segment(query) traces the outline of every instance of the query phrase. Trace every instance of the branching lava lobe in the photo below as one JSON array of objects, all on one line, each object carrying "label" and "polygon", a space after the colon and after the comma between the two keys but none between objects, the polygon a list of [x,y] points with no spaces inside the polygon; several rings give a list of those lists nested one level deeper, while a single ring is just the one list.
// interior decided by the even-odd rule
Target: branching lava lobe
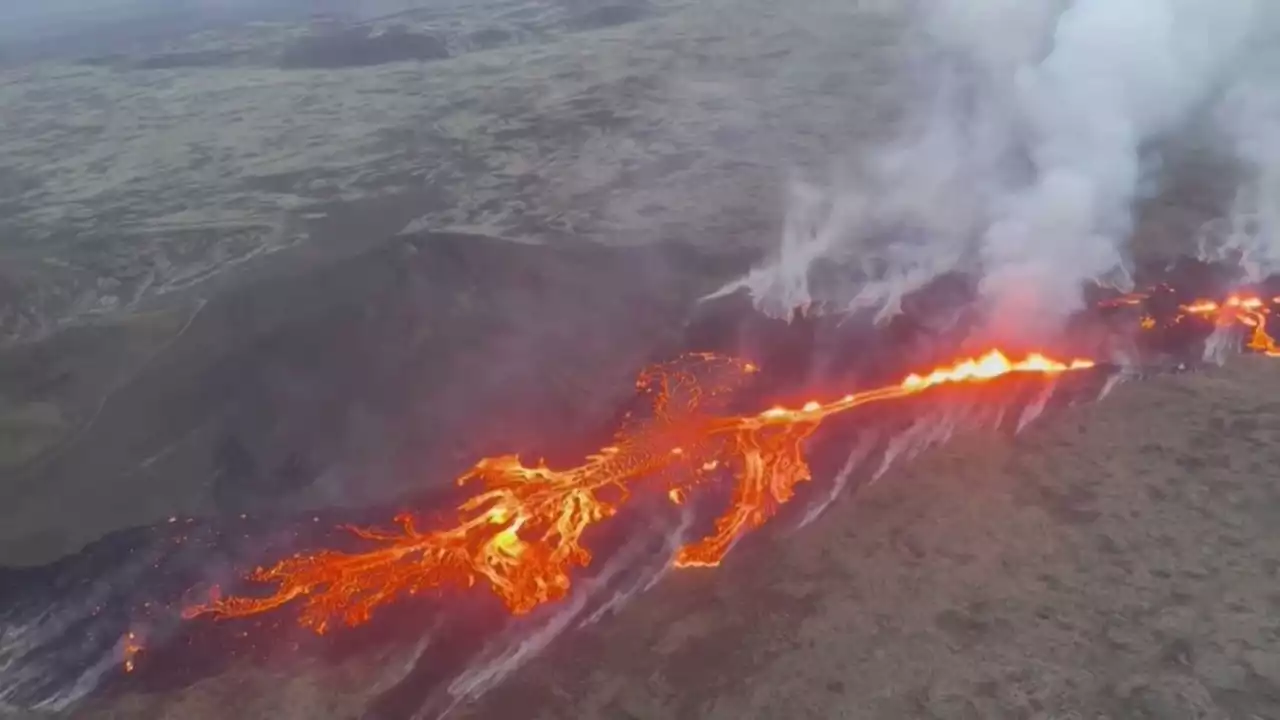
[{"label": "branching lava lobe", "polygon": [[[184,616],[240,617],[266,612],[300,600],[300,623],[321,634],[329,630],[334,618],[351,627],[365,622],[378,607],[403,596],[486,583],[515,615],[568,594],[572,569],[590,564],[592,554],[581,542],[587,528],[616,514],[640,483],[660,484],[674,504],[686,503],[709,473],[726,473],[736,481],[730,507],[716,520],[713,534],[679,550],[673,562],[680,567],[716,566],[742,534],[765,523],[811,475],[803,447],[826,418],[869,404],[893,401],[947,384],[979,383],[1014,373],[1051,377],[1094,367],[1089,359],[1059,361],[1037,353],[1014,360],[995,349],[987,354],[907,377],[900,382],[794,408],[777,407],[746,415],[727,415],[716,401],[757,369],[749,363],[711,354],[690,355],[646,369],[637,379],[637,389],[649,398],[651,412],[643,418],[628,418],[611,443],[572,468],[554,469],[541,462],[527,467],[515,454],[483,459],[457,481],[462,486],[480,485],[475,495],[458,506],[454,527],[423,532],[408,513],[396,516],[394,529],[348,528],[372,547],[354,554],[325,550],[300,553],[248,575],[251,580],[275,586],[271,595],[215,598],[186,610]],[[1245,349],[1280,358],[1280,348],[1267,330],[1267,321],[1280,299],[1240,295],[1218,302],[1206,300],[1178,305],[1172,316],[1144,310],[1137,322],[1149,332],[1199,317],[1220,326],[1246,328]],[[1164,286],[1110,300],[1104,307],[1147,307],[1154,294],[1173,292]]]},{"label": "branching lava lobe", "polygon": [[[706,431],[710,417],[701,411],[708,400],[725,393],[755,368],[748,363],[712,355],[695,355],[644,370],[636,386],[652,400],[653,418],[626,424],[611,446],[605,447],[576,467],[558,471],[540,463],[528,467],[513,455],[483,459],[458,480],[459,485],[480,484],[483,489],[459,506],[457,524],[449,530],[421,532],[407,513],[396,518],[397,530],[351,528],[353,533],[376,544],[372,550],[352,554],[329,551],[301,553],[250,574],[250,580],[275,584],[276,592],[264,597],[216,598],[185,610],[184,616],[237,617],[263,613],[304,597],[300,623],[320,633],[328,631],[332,617],[352,626],[365,622],[375,608],[401,595],[413,595],[449,586],[466,587],[485,580],[513,613],[520,614],[564,596],[570,587],[569,570],[589,564],[592,554],[579,543],[586,528],[610,516],[629,498],[630,485],[641,478],[658,476],[676,466],[688,467],[689,458],[707,455],[713,436]],[[607,500],[602,496],[611,488],[617,499]]]},{"label": "branching lava lobe", "polygon": [[[376,545],[368,551],[350,554],[326,550],[301,553],[251,573],[250,580],[276,585],[270,596],[217,598],[186,610],[185,616],[239,617],[265,612],[302,599],[301,623],[317,632],[327,632],[333,617],[352,627],[368,620],[374,609],[401,596],[485,582],[515,615],[564,596],[570,589],[570,570],[589,564],[592,555],[580,542],[586,528],[615,514],[636,483],[667,475],[683,486],[707,470],[724,467],[736,478],[732,507],[716,522],[714,535],[681,550],[674,562],[681,567],[717,565],[737,537],[763,523],[793,495],[796,483],[810,479],[802,445],[825,418],[867,404],[905,397],[944,383],[978,382],[1014,372],[1052,374],[1091,367],[1089,360],[1058,362],[1037,354],[1014,362],[995,350],[982,357],[904,379],[901,383],[847,396],[825,403],[812,401],[795,410],[779,407],[743,417],[707,412],[708,400],[723,393],[734,381],[721,379],[727,370],[737,378],[755,371],[748,363],[704,354],[644,371],[637,386],[652,397],[653,418],[628,423],[612,443],[578,466],[558,471],[541,463],[528,467],[513,455],[482,459],[458,484],[481,483],[481,491],[460,505],[455,527],[423,533],[408,514],[397,517],[397,530],[351,529],[356,535]],[[671,496],[683,500],[685,488]]]}]

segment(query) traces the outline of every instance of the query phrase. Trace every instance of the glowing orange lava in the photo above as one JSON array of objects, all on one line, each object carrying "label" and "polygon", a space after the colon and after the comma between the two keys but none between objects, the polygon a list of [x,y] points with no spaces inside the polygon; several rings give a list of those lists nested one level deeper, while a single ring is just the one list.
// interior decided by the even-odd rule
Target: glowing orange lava
[{"label": "glowing orange lava", "polygon": [[[793,496],[796,484],[811,479],[803,445],[826,418],[866,405],[900,399],[946,384],[977,383],[1016,373],[1051,376],[1095,367],[1089,359],[1059,361],[1036,353],[1014,360],[997,350],[904,379],[900,382],[826,401],[813,400],[797,408],[775,407],[753,415],[726,415],[711,402],[757,369],[751,363],[708,354],[693,355],[645,370],[636,385],[652,402],[652,417],[627,422],[612,442],[574,468],[554,469],[541,462],[527,466],[514,454],[483,459],[456,481],[461,485],[480,484],[480,489],[457,508],[456,522],[447,529],[422,531],[408,513],[397,516],[394,529],[348,528],[371,546],[368,550],[350,553],[327,550],[300,553],[249,574],[251,580],[274,585],[272,594],[256,597],[214,597],[183,612],[186,617],[242,618],[300,601],[300,624],[324,634],[335,618],[352,627],[366,621],[377,607],[403,596],[486,583],[515,615],[562,597],[570,590],[570,572],[591,562],[591,552],[580,543],[587,528],[617,513],[636,483],[663,484],[672,503],[685,504],[702,479],[720,471],[735,479],[732,501],[710,536],[679,549],[673,562],[678,567],[715,566],[742,534],[763,524]],[[1196,316],[1211,319],[1221,328],[1238,324],[1248,328],[1247,349],[1280,358],[1280,349],[1267,330],[1267,320],[1280,299],[1235,295],[1220,303],[1206,300],[1183,305],[1171,324]],[[1142,304],[1151,293],[1134,293],[1103,304],[1112,307]],[[1157,328],[1157,319],[1145,314],[1139,320],[1142,329]],[[134,650],[126,650],[130,670]]]},{"label": "glowing orange lava", "polygon": [[142,652],[143,648],[142,642],[139,636],[133,631],[129,631],[122,640],[121,650],[123,657],[123,665],[125,672],[132,673],[135,668],[137,655]]},{"label": "glowing orange lava", "polygon": [[[251,579],[276,586],[268,596],[217,598],[185,610],[184,616],[242,617],[268,611],[300,599],[302,624],[321,634],[327,631],[333,618],[353,627],[368,620],[374,609],[398,597],[485,582],[515,615],[564,596],[570,589],[570,570],[589,564],[592,555],[580,542],[586,528],[615,514],[636,482],[670,480],[669,498],[683,503],[699,478],[722,469],[736,480],[731,506],[716,522],[713,535],[681,549],[673,562],[682,567],[717,565],[740,534],[762,524],[793,496],[795,485],[811,478],[802,446],[826,418],[869,404],[907,397],[944,384],[982,382],[1014,373],[1053,375],[1094,367],[1090,360],[1058,361],[1036,353],[1014,361],[997,350],[902,380],[898,383],[823,402],[811,401],[798,408],[775,407],[753,415],[722,415],[706,408],[708,400],[734,386],[736,378],[756,371],[749,363],[711,355],[694,356],[646,370],[636,385],[653,400],[652,418],[626,425],[612,443],[576,466],[558,471],[541,462],[527,467],[514,455],[485,458],[457,481],[461,486],[480,482],[482,489],[458,507],[456,523],[450,529],[422,531],[408,514],[397,516],[395,529],[349,528],[354,534],[373,543],[368,551],[349,553],[326,550],[300,553],[249,574]],[[706,381],[708,368],[719,372],[723,379]]]},{"label": "glowing orange lava", "polygon": [[1237,323],[1249,328],[1248,335],[1245,345],[1246,349],[1271,357],[1280,357],[1280,347],[1269,333],[1267,327],[1267,321],[1272,312],[1270,305],[1280,304],[1280,298],[1272,298],[1270,303],[1263,299],[1255,296],[1242,297],[1233,295],[1221,303],[1207,300],[1198,301],[1181,307],[1182,312],[1188,315],[1197,315],[1212,318],[1217,325],[1225,327]]},{"label": "glowing orange lava", "polygon": [[[1238,324],[1248,329],[1248,336],[1244,344],[1245,349],[1271,357],[1280,357],[1280,346],[1270,334],[1267,325],[1269,318],[1280,304],[1280,296],[1265,298],[1255,295],[1237,295],[1230,296],[1220,302],[1204,298],[1179,306],[1178,313],[1169,318],[1169,324],[1176,324],[1189,317],[1199,317],[1211,320],[1219,327],[1230,327]],[[1101,307],[1118,307],[1126,305],[1138,305],[1150,298],[1153,293],[1137,291],[1102,303]],[[1156,319],[1147,314],[1140,317],[1140,327],[1145,330],[1156,329],[1159,325]]]}]

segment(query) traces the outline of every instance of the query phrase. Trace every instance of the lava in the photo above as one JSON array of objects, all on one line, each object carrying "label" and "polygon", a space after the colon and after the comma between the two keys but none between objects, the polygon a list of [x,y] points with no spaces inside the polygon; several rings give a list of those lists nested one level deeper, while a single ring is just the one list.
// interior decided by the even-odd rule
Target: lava
[{"label": "lava", "polygon": [[[652,404],[644,419],[628,418],[611,443],[572,468],[556,469],[541,461],[527,466],[516,454],[485,458],[457,480],[459,486],[480,488],[456,508],[456,521],[445,529],[423,530],[411,514],[397,515],[394,528],[347,528],[369,548],[358,552],[304,551],[252,572],[248,579],[275,587],[268,595],[213,597],[184,611],[184,617],[236,618],[267,612],[298,601],[301,605],[299,623],[320,634],[327,632],[335,619],[351,627],[366,622],[377,608],[401,597],[486,584],[513,614],[523,614],[569,593],[573,568],[588,566],[593,556],[581,541],[587,529],[614,515],[643,485],[662,485],[672,503],[684,504],[705,480],[723,475],[734,478],[732,499],[709,536],[679,549],[672,562],[679,567],[715,567],[741,535],[766,523],[793,495],[798,484],[812,479],[804,444],[827,418],[867,405],[897,400],[945,385],[984,382],[1016,373],[1050,378],[1096,366],[1090,359],[1057,360],[1034,352],[1014,360],[996,350],[904,379],[899,382],[824,401],[813,400],[796,407],[774,407],[755,414],[734,415],[715,402],[759,370],[745,361],[709,354],[695,354],[649,368],[641,374],[636,387]],[[1197,317],[1220,327],[1247,327],[1246,349],[1277,357],[1280,352],[1266,325],[1280,299],[1235,295],[1221,302],[1205,300],[1181,304],[1163,320],[1144,310],[1138,326],[1151,331]],[[1105,302],[1099,307],[1149,306],[1153,296],[1173,291],[1162,285],[1151,292],[1129,294]]]},{"label": "lava", "polygon": [[652,400],[652,418],[626,425],[613,442],[575,467],[554,470],[542,462],[527,466],[514,454],[483,459],[457,481],[459,485],[482,484],[482,490],[459,505],[456,524],[446,530],[422,531],[410,514],[397,516],[395,529],[350,528],[351,532],[375,546],[364,552],[346,553],[329,550],[300,553],[249,574],[250,580],[275,584],[275,592],[263,597],[216,597],[187,609],[184,616],[240,617],[265,612],[302,599],[301,624],[319,633],[327,632],[333,617],[352,627],[368,620],[374,609],[398,597],[485,582],[515,615],[563,597],[570,589],[570,570],[589,564],[592,555],[580,542],[585,529],[615,514],[638,482],[670,478],[670,499],[681,503],[701,476],[722,469],[736,479],[731,507],[716,521],[713,535],[680,549],[673,563],[681,567],[717,565],[739,535],[762,524],[811,476],[802,445],[826,418],[861,406],[906,397],[945,384],[982,382],[1013,373],[1052,375],[1094,367],[1090,360],[1057,361],[1036,353],[1014,361],[996,350],[982,356],[905,378],[899,383],[852,394],[828,402],[811,401],[798,408],[775,407],[752,415],[724,415],[704,410],[704,401],[733,387],[732,380],[699,384],[707,366],[745,376],[756,371],[751,364],[705,353],[651,368],[642,373],[637,387]]},{"label": "lava", "polygon": [[[1267,302],[1259,297],[1243,297],[1232,295],[1221,304],[1211,301],[1198,301],[1189,305],[1183,306],[1182,310],[1189,315],[1198,315],[1212,318],[1218,326],[1227,327],[1237,323],[1249,328],[1245,348],[1269,357],[1280,357],[1280,348],[1267,329],[1267,321],[1272,311]],[[1271,299],[1271,304],[1280,304],[1280,297]]]},{"label": "lava", "polygon": [[126,673],[132,673],[136,666],[136,658],[144,649],[142,642],[138,634],[134,631],[130,631],[122,638],[121,651],[123,658],[123,666]]},{"label": "lava", "polygon": [[[1280,357],[1280,347],[1268,329],[1268,321],[1280,304],[1280,296],[1268,298],[1256,295],[1233,294],[1221,301],[1202,299],[1176,305],[1177,309],[1164,324],[1150,314],[1144,313],[1140,319],[1140,327],[1144,330],[1153,330],[1163,326],[1172,326],[1180,324],[1189,318],[1199,318],[1213,323],[1216,327],[1225,328],[1241,326],[1247,329],[1247,337],[1243,343],[1244,349],[1270,357]],[[1126,294],[1101,303],[1101,307],[1139,306],[1160,294],[1171,294],[1174,290],[1165,284],[1151,291]]]}]

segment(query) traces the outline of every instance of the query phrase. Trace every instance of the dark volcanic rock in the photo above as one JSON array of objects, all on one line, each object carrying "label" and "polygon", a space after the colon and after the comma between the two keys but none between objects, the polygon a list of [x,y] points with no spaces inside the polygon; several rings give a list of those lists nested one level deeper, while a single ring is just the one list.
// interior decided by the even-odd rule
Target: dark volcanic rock
[{"label": "dark volcanic rock", "polygon": [[236,52],[220,50],[206,50],[201,51],[166,53],[157,54],[148,56],[136,62],[134,66],[139,69],[167,69],[216,67],[229,65],[240,55]]},{"label": "dark volcanic rock", "polygon": [[[803,316],[784,321],[761,316],[741,294],[695,303],[715,269],[681,247],[532,246],[459,233],[431,233],[389,241],[353,259],[254,283],[213,300],[139,376],[106,399],[91,428],[20,478],[1,528],[8,537],[1,547],[26,566],[69,551],[70,555],[40,567],[0,568],[0,637],[0,668],[0,699],[28,706],[114,677],[113,688],[164,689],[222,672],[228,663],[265,658],[298,640],[273,617],[243,625],[179,621],[176,611],[212,582],[237,592],[241,572],[303,548],[351,548],[344,525],[383,525],[399,509],[427,517],[456,505],[464,493],[449,482],[479,457],[513,452],[566,466],[606,443],[624,413],[642,414],[632,380],[640,366],[688,351],[716,351],[755,359],[763,371],[718,402],[727,413],[895,382],[907,367],[926,367],[952,358],[969,333],[972,284],[961,277],[944,278],[904,301],[906,312],[884,327],[863,316]],[[943,440],[929,427],[984,426],[1015,432],[1044,409],[1096,398],[1115,367],[1102,363],[1097,371],[1064,377],[1050,399],[1033,379],[1003,378],[1000,404],[964,384],[833,418],[811,437],[807,454],[815,477],[840,479],[827,491],[807,486],[770,526],[785,528],[870,479],[877,468]],[[508,621],[491,598],[395,605],[360,632],[307,641],[299,652],[339,658],[431,632],[428,627],[457,627],[377,702],[382,717],[413,717],[480,656],[548,618]],[[651,492],[591,536],[595,562],[575,580],[591,599],[565,607],[582,618],[613,597],[613,587],[644,587],[670,556],[664,539],[686,509],[695,527],[709,526],[731,484],[711,485],[679,511]],[[1133,319],[1115,313],[1161,312],[1148,302],[1142,310],[1122,303],[1080,313],[1068,340],[1078,344],[1136,331]],[[1194,358],[1211,328],[1182,324],[1175,334],[1150,333],[1139,361],[1173,350]],[[146,515],[147,489],[162,499],[197,492],[210,497],[204,518]],[[1183,263],[1162,276],[1189,298],[1219,288],[1218,268]],[[147,634],[149,670],[124,679],[118,671],[120,638],[133,630]],[[744,549],[768,539],[767,531],[744,541]]]},{"label": "dark volcanic rock", "polygon": [[497,47],[512,42],[513,38],[512,33],[500,28],[487,28],[472,33],[467,37],[473,48],[484,49]]},{"label": "dark volcanic rock", "polygon": [[370,66],[403,61],[425,61],[449,58],[449,51],[445,42],[434,36],[397,30],[373,34],[366,28],[353,28],[332,34],[307,37],[298,41],[282,55],[281,67],[323,69]]},{"label": "dark volcanic rock", "polygon": [[[682,248],[657,246],[621,249],[592,245],[545,247],[458,233],[427,233],[388,241],[354,258],[259,280],[210,300],[183,331],[104,401],[93,422],[59,450],[8,479],[14,500],[2,516],[4,562],[26,566],[0,569],[0,666],[22,670],[0,673],[0,699],[21,706],[58,701],[119,672],[119,642],[130,630],[143,633],[158,672],[139,679],[143,688],[170,687],[220,672],[236,658],[281,645],[274,629],[245,647],[215,625],[182,625],[176,616],[187,593],[211,582],[233,582],[241,571],[301,547],[340,546],[351,539],[334,530],[345,523],[381,524],[404,507],[427,513],[456,503],[451,479],[482,455],[514,451],[551,458],[579,455],[613,430],[612,417],[633,392],[637,369],[678,347],[680,327],[709,270]],[[372,632],[398,637],[425,617],[420,607]],[[209,497],[203,518],[174,511],[178,500],[193,493]],[[60,385],[77,383],[75,365]],[[345,652],[344,647],[321,644],[321,652]],[[168,640],[179,654],[167,660]]]},{"label": "dark volcanic rock", "polygon": [[[24,669],[0,674],[0,695],[24,707],[111,679],[110,688],[147,691],[185,685],[294,645],[304,653],[339,659],[448,627],[404,679],[378,698],[379,717],[413,717],[479,656],[546,620],[546,615],[511,621],[488,595],[468,595],[465,601],[397,603],[359,632],[305,638],[273,616],[239,623],[180,622],[177,611],[211,583],[248,591],[237,575],[299,549],[352,547],[343,525],[381,525],[402,508],[429,517],[461,500],[449,480],[480,456],[514,451],[567,464],[604,444],[621,412],[637,409],[632,378],[641,365],[686,351],[715,350],[757,358],[768,370],[737,396],[715,402],[750,405],[818,384],[875,376],[925,336],[918,323],[886,333],[858,319],[798,318],[789,323],[762,317],[740,294],[693,307],[707,268],[679,248],[540,247],[460,234],[430,234],[385,244],[355,259],[247,287],[212,302],[144,376],[104,405],[101,420],[77,443],[41,467],[29,480],[47,500],[45,527],[82,533],[65,539],[78,545],[124,500],[138,500],[138,489],[123,481],[140,458],[154,458],[147,471],[171,484],[209,483],[217,511],[204,518],[154,518],[149,526],[111,531],[74,554],[40,567],[0,568],[0,633],[16,641],[0,649],[0,666]],[[665,540],[681,511],[650,492],[592,535],[593,564],[574,581],[594,599],[576,610],[582,618],[614,596],[612,588],[644,587],[670,556]],[[846,461],[849,443],[868,423],[854,414],[814,437],[813,470],[829,477]],[[146,637],[146,666],[133,677],[119,672],[120,640],[129,631]],[[875,429],[887,439],[911,424],[920,407],[904,404],[875,416]],[[727,483],[686,506],[702,527],[718,512]],[[914,305],[924,310],[950,297],[944,283]],[[317,493],[326,472],[339,483]],[[299,499],[325,506],[302,511]],[[790,508],[802,512],[811,494]]]},{"label": "dark volcanic rock", "polygon": [[[673,257],[671,248],[544,247],[464,234],[428,234],[389,241],[356,258],[282,277],[268,278],[210,300],[176,339],[103,399],[92,421],[67,443],[7,479],[13,500],[0,523],[0,563],[43,562],[73,550],[110,529],[161,519],[197,505],[233,514],[290,506],[360,505],[422,487],[444,485],[478,457],[496,452],[575,453],[611,415],[619,397],[630,395],[635,372],[662,348],[673,346],[696,291],[697,273],[672,270],[689,262]],[[59,387],[78,384],[75,376],[61,379]]]},{"label": "dark volcanic rock", "polygon": [[597,29],[626,24],[643,20],[651,14],[651,10],[647,2],[639,1],[620,3],[611,3],[583,9],[571,16],[568,24],[571,29],[580,31]]}]

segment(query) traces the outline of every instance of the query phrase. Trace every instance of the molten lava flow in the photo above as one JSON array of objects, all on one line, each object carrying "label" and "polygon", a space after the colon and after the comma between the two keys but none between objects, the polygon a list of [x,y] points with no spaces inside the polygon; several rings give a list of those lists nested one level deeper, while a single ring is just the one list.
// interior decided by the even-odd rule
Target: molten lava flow
[{"label": "molten lava flow", "polygon": [[[564,596],[570,589],[570,572],[591,562],[591,553],[580,542],[588,527],[616,514],[637,483],[663,484],[672,503],[685,504],[701,482],[722,473],[735,479],[732,501],[709,537],[680,549],[673,562],[680,567],[715,566],[742,534],[764,523],[793,496],[797,484],[811,478],[803,446],[826,418],[865,405],[904,398],[946,384],[981,382],[1013,373],[1052,375],[1094,367],[1089,359],[1060,362],[1036,353],[1016,361],[994,351],[928,373],[908,375],[901,382],[823,402],[811,401],[798,408],[776,407],[751,415],[728,415],[716,402],[757,369],[749,363],[707,354],[691,355],[644,371],[636,388],[651,400],[651,412],[642,420],[629,418],[612,443],[573,468],[554,469],[541,462],[527,467],[515,454],[483,459],[457,481],[462,486],[481,484],[480,490],[458,506],[456,521],[449,529],[423,531],[409,514],[396,516],[394,529],[348,528],[371,548],[351,553],[328,550],[300,553],[248,575],[252,580],[275,585],[272,594],[259,597],[216,597],[186,610],[185,616],[241,617],[266,612],[298,600],[302,603],[300,623],[323,634],[334,618],[353,626],[365,622],[376,608],[398,597],[485,582],[515,615]],[[1166,285],[1106,301],[1101,307],[1141,306],[1140,328],[1151,330],[1196,318],[1212,321],[1217,327],[1247,327],[1246,349],[1280,358],[1280,350],[1266,326],[1280,299],[1241,295],[1178,305],[1176,312],[1152,315],[1155,296],[1172,297],[1175,290]],[[127,668],[140,646],[126,642]]]},{"label": "molten lava flow", "polygon": [[143,644],[138,634],[133,631],[129,631],[122,639],[121,650],[123,661],[123,665],[125,672],[130,673],[134,671],[136,664],[136,657],[143,649]]},{"label": "molten lava flow", "polygon": [[828,403],[810,401],[798,409],[775,407],[757,415],[722,419],[712,426],[712,431],[725,436],[722,458],[732,467],[737,482],[731,507],[716,523],[716,532],[710,537],[681,549],[674,560],[677,567],[712,566],[719,564],[731,545],[744,531],[760,526],[783,504],[792,498],[796,483],[811,479],[802,444],[827,417],[869,404],[902,398],[944,384],[985,381],[1013,373],[1035,373],[1049,375],[1094,367],[1093,361],[1081,359],[1062,362],[1034,353],[1019,361],[1012,361],[999,351],[992,351],[982,356],[937,369],[925,375],[912,374],[897,384],[849,395]]},{"label": "molten lava flow", "polygon": [[[1177,324],[1189,317],[1197,317],[1212,321],[1216,326],[1225,328],[1239,325],[1247,328],[1247,338],[1244,344],[1244,349],[1272,357],[1280,357],[1280,346],[1270,334],[1267,325],[1268,319],[1280,305],[1280,297],[1265,298],[1254,295],[1231,295],[1221,302],[1203,299],[1178,306],[1178,311],[1169,319],[1168,324]],[[1140,304],[1151,297],[1151,293],[1134,293],[1109,301],[1105,305],[1111,307]],[[1150,330],[1159,326],[1158,320],[1145,314],[1140,320],[1142,329]]]},{"label": "molten lava flow", "polygon": [[644,371],[636,386],[652,400],[652,417],[626,424],[611,444],[575,467],[556,471],[542,462],[527,467],[514,455],[486,458],[458,480],[459,486],[479,482],[483,489],[459,506],[456,523],[450,529],[422,531],[410,515],[400,515],[393,530],[351,528],[353,533],[373,546],[356,554],[325,550],[301,553],[249,574],[252,580],[276,585],[268,596],[217,598],[187,609],[185,616],[239,617],[265,612],[301,599],[301,624],[323,634],[334,617],[351,626],[366,622],[375,608],[401,596],[485,582],[513,613],[522,614],[568,593],[572,567],[588,565],[592,555],[580,542],[586,528],[615,514],[636,483],[670,477],[669,498],[683,503],[699,479],[722,469],[737,479],[731,506],[717,521],[712,536],[681,549],[674,561],[677,566],[716,566],[740,534],[764,523],[810,475],[803,444],[826,418],[865,405],[907,397],[944,384],[981,382],[1013,373],[1053,375],[1094,366],[1088,359],[1060,362],[1035,353],[1015,362],[996,350],[980,357],[906,378],[899,383],[849,395],[827,402],[811,401],[796,409],[777,407],[756,414],[737,416],[721,413],[713,401],[755,370],[751,364],[711,355],[691,356]]},{"label": "molten lava flow", "polygon": [[378,545],[367,552],[351,554],[329,551],[299,554],[250,574],[252,580],[275,583],[277,592],[264,598],[230,597],[187,609],[185,615],[245,616],[271,610],[305,595],[301,624],[323,634],[334,616],[353,627],[366,621],[373,609],[397,596],[486,581],[513,613],[522,614],[541,604],[561,597],[569,590],[569,569],[588,564],[592,556],[579,542],[585,528],[613,514],[629,496],[628,482],[690,465],[688,458],[707,455],[712,438],[703,432],[703,406],[729,390],[756,369],[750,363],[702,353],[644,370],[636,388],[652,400],[652,419],[626,424],[613,444],[588,457],[581,466],[555,471],[541,462],[527,467],[514,455],[483,459],[457,481],[459,486],[480,482],[484,488],[459,506],[457,524],[448,530],[421,532],[407,513],[396,517],[396,530],[350,528],[355,535]]},{"label": "molten lava flow", "polygon": [[1181,307],[1182,311],[1189,315],[1198,315],[1212,318],[1220,326],[1228,326],[1238,323],[1250,329],[1244,348],[1271,357],[1280,357],[1280,348],[1267,329],[1267,321],[1272,311],[1271,305],[1275,305],[1280,298],[1272,298],[1271,304],[1259,297],[1241,297],[1232,295],[1221,303],[1210,301],[1200,301]]}]

